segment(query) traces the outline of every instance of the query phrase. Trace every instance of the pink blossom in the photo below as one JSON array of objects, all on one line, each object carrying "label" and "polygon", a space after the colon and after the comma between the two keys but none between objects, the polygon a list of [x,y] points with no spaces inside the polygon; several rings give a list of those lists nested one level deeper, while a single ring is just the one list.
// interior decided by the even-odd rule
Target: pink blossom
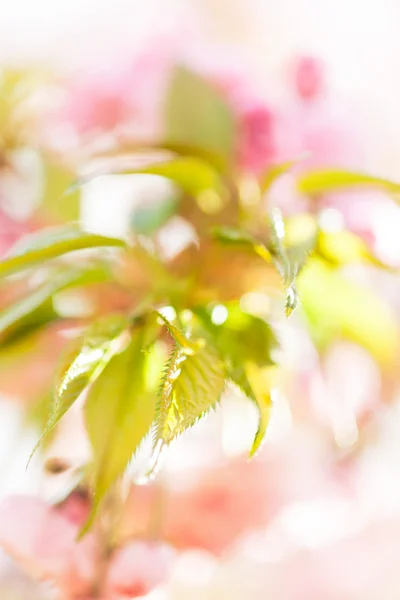
[{"label": "pink blossom", "polygon": [[145,541],[137,541],[129,543],[116,551],[112,557],[107,576],[105,587],[106,596],[112,600],[122,600],[148,594],[152,589],[166,581],[174,553],[169,545]]},{"label": "pink blossom", "polygon": [[363,155],[362,149],[361,130],[357,123],[356,114],[352,114],[352,110],[342,110],[343,104],[338,97],[333,94],[329,87],[324,85],[325,77],[322,64],[318,59],[307,56],[298,58],[292,77],[292,88],[295,92],[286,105],[282,105],[277,121],[277,144],[279,160],[290,160],[306,153],[310,156],[299,163],[299,169],[303,170],[333,166],[337,168],[342,166],[348,169],[361,167]]},{"label": "pink blossom", "polygon": [[173,557],[173,552],[169,546],[155,542],[133,541],[114,551],[105,565],[102,556],[102,549],[95,534],[88,534],[81,541],[77,541],[79,527],[69,509],[65,516],[65,504],[58,508],[50,507],[38,499],[20,496],[7,499],[0,506],[0,546],[16,560],[26,572],[36,579],[53,581],[64,600],[92,600],[92,590],[101,585],[101,599],[106,600],[126,600],[147,593],[165,580]]},{"label": "pink blossom", "polygon": [[324,71],[322,63],[317,58],[309,56],[301,56],[296,63],[294,77],[296,90],[299,97],[305,100],[314,99],[322,94],[324,86]]},{"label": "pink blossom", "polygon": [[54,509],[37,499],[27,497],[17,496],[6,499],[0,506],[0,545],[23,566],[25,570],[38,580],[53,580],[58,587],[73,598],[90,591],[96,568],[96,561],[98,557],[96,545],[93,537],[89,535],[80,544],[76,543],[78,528],[72,524]]},{"label": "pink blossom", "polygon": [[61,103],[60,110],[53,115],[54,124],[63,124],[69,126],[80,138],[92,140],[98,136],[107,135],[122,136],[139,142],[153,140],[160,135],[161,125],[161,109],[176,46],[172,40],[158,39],[133,57],[117,64],[105,65],[98,69],[86,70],[69,78],[65,83],[64,99]]},{"label": "pink blossom", "polygon": [[235,148],[237,164],[240,170],[257,175],[276,157],[275,128],[275,110],[257,87],[254,79],[247,71],[247,67],[240,58],[230,53],[228,48],[224,51],[217,49],[211,56],[210,49],[207,53],[203,52],[191,54],[187,63],[218,89],[230,108],[236,121],[236,137]]}]

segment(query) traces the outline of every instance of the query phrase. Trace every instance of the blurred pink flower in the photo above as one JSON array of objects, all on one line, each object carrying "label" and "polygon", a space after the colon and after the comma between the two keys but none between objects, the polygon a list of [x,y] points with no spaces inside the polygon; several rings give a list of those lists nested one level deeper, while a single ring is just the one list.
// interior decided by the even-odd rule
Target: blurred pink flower
[{"label": "blurred pink flower", "polygon": [[101,546],[94,534],[88,534],[78,543],[77,538],[79,526],[70,512],[65,516],[63,507],[59,508],[50,507],[38,499],[23,496],[6,499],[0,506],[0,546],[8,553],[35,579],[53,581],[64,600],[92,600],[92,591],[100,585],[103,600],[125,600],[145,594],[165,580],[173,557],[171,547],[157,542],[133,541],[121,548],[115,549],[105,565]]},{"label": "blurred pink flower", "polygon": [[324,90],[324,69],[322,63],[317,58],[310,56],[302,56],[296,61],[294,76],[295,88],[299,97],[305,100],[313,99],[321,95]]},{"label": "blurred pink flower", "polygon": [[121,600],[146,595],[154,588],[164,582],[167,578],[174,554],[172,548],[164,544],[139,541],[129,543],[114,553],[108,572],[105,587],[106,597],[112,600]]},{"label": "blurred pink flower", "polygon": [[248,73],[248,65],[244,64],[240,57],[233,55],[229,49],[214,49],[213,53],[204,49],[190,55],[188,59],[188,65],[191,66],[209,81],[219,90],[231,109],[236,122],[236,159],[240,170],[257,175],[273,161],[276,155],[275,132],[275,111],[271,104],[265,99],[255,83],[255,79]]},{"label": "blurred pink flower", "polygon": [[232,97],[234,110],[238,121],[237,146],[236,150],[238,163],[240,167],[243,171],[257,175],[261,173],[275,158],[276,154],[275,135],[275,115],[272,109],[268,105],[255,95],[249,93]]},{"label": "blurred pink flower", "polygon": [[54,509],[37,499],[28,497],[17,496],[6,499],[0,506],[0,545],[8,553],[33,577],[40,580],[51,580],[66,594],[72,598],[89,593],[96,570],[96,563],[98,556],[97,548],[93,537],[89,535],[81,543],[77,544],[76,539],[78,529]]},{"label": "blurred pink flower", "polygon": [[400,563],[399,559],[400,543],[399,544],[400,524],[398,519],[383,519],[364,528],[358,533],[350,534],[339,540],[313,549],[299,548],[275,564],[265,565],[263,580],[259,582],[268,595],[284,600],[366,600],[375,600],[379,598],[392,599],[398,598],[400,593],[400,583],[398,575]]},{"label": "blurred pink flower", "polygon": [[322,63],[316,58],[305,56],[297,60],[292,78],[292,87],[294,94],[289,103],[281,108],[277,125],[277,143],[279,160],[289,160],[305,153],[310,154],[307,158],[299,163],[299,170],[332,166],[337,168],[342,166],[348,169],[361,167],[363,154],[362,150],[361,131],[356,122],[356,115],[342,109],[340,99],[334,97],[329,87],[324,85],[325,76]]}]

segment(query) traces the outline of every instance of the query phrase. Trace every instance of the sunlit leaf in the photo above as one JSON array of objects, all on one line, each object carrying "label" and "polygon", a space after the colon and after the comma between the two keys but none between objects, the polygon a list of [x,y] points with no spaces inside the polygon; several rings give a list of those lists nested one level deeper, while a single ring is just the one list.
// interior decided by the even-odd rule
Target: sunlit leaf
[{"label": "sunlit leaf", "polygon": [[259,422],[257,431],[250,452],[250,456],[254,456],[259,449],[265,437],[270,420],[272,405],[271,391],[273,387],[275,376],[275,369],[271,367],[265,369],[261,369],[253,363],[246,363],[245,368],[245,374],[252,393],[249,398],[255,402],[257,406],[259,415]]},{"label": "sunlit leaf", "polygon": [[263,174],[260,181],[260,185],[262,193],[267,192],[277,179],[289,172],[292,169],[302,160],[306,157],[306,155],[302,155],[298,157],[281,163],[280,163],[269,166],[267,170]]},{"label": "sunlit leaf", "polygon": [[156,428],[154,440],[155,447],[159,442],[167,444],[180,434],[193,425],[213,407],[217,404],[224,388],[226,375],[225,366],[218,353],[211,345],[207,345],[193,355],[188,355],[176,346],[173,349],[166,367],[160,391],[158,409],[156,419]]},{"label": "sunlit leaf", "polygon": [[221,182],[217,173],[211,165],[206,162],[194,157],[179,157],[174,159],[145,167],[140,169],[126,170],[125,173],[144,173],[162,176],[176,183],[182,190],[190,195],[196,196],[203,191],[211,189],[220,192],[221,190]]},{"label": "sunlit leaf", "polygon": [[6,276],[38,265],[46,261],[76,250],[100,247],[124,247],[125,243],[120,239],[103,236],[86,232],[76,226],[71,225],[55,228],[45,229],[33,234],[26,236],[13,247],[4,260],[0,262],[0,276]]},{"label": "sunlit leaf", "polygon": [[203,339],[193,340],[189,339],[184,333],[170,322],[161,312],[155,311],[155,315],[163,322],[172,338],[177,345],[183,353],[189,355],[193,354],[203,347],[204,343]]},{"label": "sunlit leaf", "polygon": [[367,263],[378,266],[382,268],[388,268],[376,257],[375,257],[367,245],[361,238],[349,231],[329,232],[320,231],[318,235],[316,247],[316,252],[321,256],[330,262],[335,265],[343,265],[353,263]]},{"label": "sunlit leaf", "polygon": [[36,451],[44,437],[48,435],[81,394],[101,373],[114,355],[120,352],[126,342],[126,337],[122,335],[126,330],[128,323],[125,317],[118,315],[108,315],[93,324],[84,335],[74,358],[67,361],[65,370],[59,372],[55,387],[52,410],[45,429],[32,454]]},{"label": "sunlit leaf", "polygon": [[57,293],[68,288],[72,287],[105,280],[107,275],[103,269],[90,269],[86,270],[74,269],[70,269],[65,271],[54,273],[48,281],[36,289],[28,295],[0,312],[0,344],[7,342],[21,334],[27,334],[37,327],[57,319],[58,315],[53,306],[53,296]]},{"label": "sunlit leaf", "polygon": [[212,231],[213,238],[226,245],[236,245],[246,247],[251,249],[267,262],[271,262],[272,258],[270,253],[264,244],[245,230],[237,228],[225,226],[214,227]]},{"label": "sunlit leaf", "polygon": [[212,312],[201,310],[197,312],[203,324],[211,334],[213,342],[218,349],[226,364],[227,370],[227,376],[242,392],[245,396],[255,403],[259,413],[259,427],[250,453],[251,457],[256,453],[264,437],[269,420],[271,406],[270,393],[272,384],[266,376],[274,372],[273,367],[274,363],[273,354],[278,346],[278,340],[272,328],[263,320],[243,312],[238,306],[228,306],[229,310],[227,319],[219,326],[211,324]]},{"label": "sunlit leaf", "polygon": [[212,323],[213,310],[197,310],[197,314],[200,318],[202,324],[212,336],[213,341],[224,358],[234,368],[248,361],[254,362],[258,366],[274,365],[273,354],[278,347],[278,342],[275,332],[264,320],[244,312],[236,303],[229,303],[224,306],[229,313],[226,319],[220,326]]},{"label": "sunlit leaf", "polygon": [[396,200],[400,190],[400,184],[383,178],[369,176],[365,174],[339,170],[322,170],[320,171],[310,172],[301,176],[298,180],[297,184],[300,192],[312,196],[354,188],[357,189],[379,189],[395,195]]},{"label": "sunlit leaf", "polygon": [[303,267],[309,254],[315,244],[315,237],[313,236],[301,243],[289,248],[285,247],[285,225],[281,213],[278,209],[272,209],[270,217],[271,246],[270,250],[274,258],[275,265],[282,279],[286,292],[286,316],[289,317],[298,305],[299,301],[296,284],[296,278]]},{"label": "sunlit leaf", "polygon": [[370,288],[352,281],[339,271],[316,259],[311,259],[301,275],[298,283],[302,299],[302,307],[309,323],[311,332],[316,342],[323,348],[336,339],[346,338],[363,346],[382,364],[387,366],[393,365],[398,354],[399,346],[399,334],[396,318],[386,303]]},{"label": "sunlit leaf", "polygon": [[131,175],[147,174],[161,176],[170,180],[186,193],[193,196],[197,196],[201,192],[208,190],[213,190],[219,193],[223,192],[221,180],[217,171],[210,163],[197,157],[191,156],[179,156],[174,158],[159,160],[144,166],[128,167],[121,161],[121,167],[116,164],[112,167],[103,169],[88,175],[78,181],[70,188],[70,192],[96,177],[112,174]]},{"label": "sunlit leaf", "polygon": [[42,205],[47,215],[63,221],[75,221],[79,219],[80,211],[80,191],[76,189],[66,196],[66,192],[71,184],[72,174],[62,166],[48,162],[44,165],[44,180],[45,189],[42,198]]},{"label": "sunlit leaf", "polygon": [[132,457],[138,449],[143,439],[149,431],[155,415],[156,393],[148,390],[146,386],[146,364],[148,357],[142,351],[142,341],[140,333],[135,333],[129,346],[121,353],[112,358],[91,388],[85,403],[85,421],[93,452],[93,476],[95,496],[91,515],[82,533],[88,529],[94,517],[101,500],[118,477],[122,475]]},{"label": "sunlit leaf", "polygon": [[232,155],[234,148],[234,142],[235,126],[233,116],[229,108],[215,88],[200,76],[182,67],[178,67],[173,75],[166,103],[165,119],[166,125],[166,131],[165,135],[167,143],[177,144],[202,148],[228,160]]}]

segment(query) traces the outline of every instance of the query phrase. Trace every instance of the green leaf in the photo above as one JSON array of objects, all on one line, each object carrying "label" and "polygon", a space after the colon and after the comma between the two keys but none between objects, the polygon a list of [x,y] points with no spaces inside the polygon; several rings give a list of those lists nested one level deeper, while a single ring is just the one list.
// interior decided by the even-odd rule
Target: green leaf
[{"label": "green leaf", "polygon": [[251,400],[255,402],[257,406],[259,415],[259,422],[257,430],[249,456],[253,457],[259,449],[265,437],[270,420],[272,405],[271,391],[273,386],[275,371],[273,368],[261,369],[253,363],[246,363],[245,368],[245,375],[252,393],[252,395],[247,394]]},{"label": "green leaf", "polygon": [[271,252],[274,257],[275,265],[281,277],[286,290],[286,316],[289,317],[298,305],[299,301],[296,284],[296,279],[300,271],[303,267],[309,254],[312,250],[315,244],[315,237],[313,236],[305,241],[290,248],[286,248],[285,243],[285,226],[280,210],[275,208],[271,212],[270,220],[271,242]]},{"label": "green leaf", "polygon": [[113,356],[121,351],[126,340],[122,334],[126,332],[128,325],[127,319],[120,315],[109,315],[96,322],[86,331],[73,359],[69,357],[65,364],[65,369],[60,369],[55,387],[52,411],[45,428],[39,441],[32,452],[31,457],[44,439],[53,429],[81,394],[102,372]]},{"label": "green leaf", "polygon": [[272,355],[278,346],[278,340],[272,328],[264,320],[244,312],[236,303],[225,305],[228,311],[228,315],[225,321],[220,325],[214,325],[212,321],[213,307],[207,310],[198,309],[196,313],[201,320],[202,325],[211,334],[213,342],[225,360],[235,368],[250,360],[260,367],[275,364]]},{"label": "green leaf", "polygon": [[233,116],[229,108],[215,88],[200,76],[182,67],[178,67],[173,75],[166,103],[166,112],[165,116],[166,128],[166,143],[198,147],[215,154],[228,161],[233,155],[234,147],[235,125]]},{"label": "green leaf", "polygon": [[394,366],[399,349],[399,332],[396,318],[387,304],[370,288],[349,280],[345,275],[318,259],[312,258],[299,278],[299,287],[302,297],[302,307],[309,324],[314,340],[323,349],[335,340],[343,338],[351,340],[366,348],[382,366]]},{"label": "green leaf", "polygon": [[245,230],[237,228],[225,226],[221,226],[219,227],[214,227],[211,232],[214,239],[218,240],[220,243],[228,245],[236,245],[251,249],[264,260],[271,263],[272,257],[265,245]]},{"label": "green leaf", "polygon": [[80,211],[80,193],[78,189],[67,195],[66,192],[70,185],[72,177],[72,173],[67,170],[63,166],[50,162],[44,164],[45,172],[45,189],[42,201],[42,205],[47,215],[63,221],[75,221],[79,219]]},{"label": "green leaf", "polygon": [[303,155],[294,159],[287,161],[269,166],[265,173],[261,176],[260,186],[262,193],[267,192],[275,182],[275,181],[295,167],[305,156]]},{"label": "green leaf", "polygon": [[375,265],[382,268],[387,268],[370,250],[365,242],[361,238],[349,231],[331,232],[320,231],[317,238],[316,251],[320,256],[337,266],[353,263],[365,263]]},{"label": "green leaf", "polygon": [[107,169],[103,169],[87,176],[81,179],[71,188],[72,190],[86,183],[96,177],[112,174],[131,175],[150,174],[164,177],[169,179],[187,194],[194,196],[210,189],[222,194],[222,183],[217,170],[207,161],[197,157],[191,156],[180,156],[167,160],[159,160],[153,163],[138,167],[127,168],[121,164],[121,169],[117,166]]},{"label": "green leaf", "polygon": [[103,236],[86,232],[76,226],[71,225],[55,228],[45,229],[33,234],[26,236],[13,247],[10,252],[0,264],[0,276],[7,276],[15,273],[38,265],[46,261],[76,250],[86,249],[100,247],[124,247],[125,243],[120,239]]},{"label": "green leaf", "polygon": [[221,181],[217,172],[209,163],[198,158],[192,157],[179,157],[168,161],[157,163],[143,168],[123,171],[126,173],[141,173],[158,175],[169,179],[175,183],[185,192],[190,195],[197,196],[199,193],[211,189],[221,193]]},{"label": "green leaf", "polygon": [[146,364],[148,357],[142,351],[142,335],[136,331],[129,346],[121,353],[113,357],[90,389],[85,405],[85,414],[86,426],[93,451],[93,473],[95,492],[95,497],[91,514],[83,530],[82,534],[90,527],[101,500],[118,477],[122,475],[132,457],[138,449],[143,439],[149,431],[155,415],[156,393],[148,390],[146,386]]},{"label": "green leaf", "polygon": [[29,333],[33,330],[58,318],[57,312],[53,309],[53,296],[57,293],[68,288],[85,284],[95,281],[103,281],[106,277],[106,272],[102,269],[72,269],[51,274],[51,279],[39,287],[27,296],[0,312],[0,344],[8,343],[20,335]]},{"label": "green leaf", "polygon": [[[364,174],[338,170],[323,170],[319,171],[311,172],[301,176],[298,180],[297,184],[300,192],[312,196],[354,188],[358,189],[362,188],[383,190],[391,194],[399,195],[400,189],[400,184],[389,180]],[[399,201],[396,195],[396,201]]]},{"label": "green leaf", "polygon": [[226,372],[226,368],[217,351],[211,345],[207,345],[192,355],[188,355],[176,346],[172,350],[169,360],[166,366],[160,392],[159,404],[156,419],[156,428],[154,442],[155,448],[159,443],[168,444],[177,436],[193,425],[212,408],[216,406],[224,389]]},{"label": "green leaf", "polygon": [[218,326],[212,324],[212,311],[197,310],[196,314],[200,317],[202,323],[211,334],[213,342],[223,358],[227,366],[227,376],[257,407],[259,414],[259,425],[250,454],[252,456],[256,453],[264,437],[268,425],[271,407],[270,390],[272,385],[266,378],[266,373],[272,373],[274,362],[272,355],[278,346],[278,341],[272,328],[263,320],[243,312],[238,305],[229,306],[228,316],[224,323]]},{"label": "green leaf", "polygon": [[178,205],[178,201],[175,197],[168,199],[150,203],[146,205],[141,205],[135,208],[130,219],[131,227],[134,233],[148,236],[153,234],[169,220],[176,212]]},{"label": "green leaf", "polygon": [[204,339],[193,340],[189,339],[181,330],[176,327],[160,312],[154,311],[155,316],[159,318],[163,322],[167,329],[169,334],[180,349],[183,353],[189,355],[193,354],[197,351],[204,346]]}]

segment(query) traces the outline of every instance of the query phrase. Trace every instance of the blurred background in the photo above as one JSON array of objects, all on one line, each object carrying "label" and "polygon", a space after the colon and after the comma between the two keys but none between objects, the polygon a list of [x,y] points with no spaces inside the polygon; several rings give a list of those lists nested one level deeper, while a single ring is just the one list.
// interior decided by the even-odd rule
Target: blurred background
[{"label": "blurred background", "polygon": [[[301,313],[277,326],[282,348],[278,389],[265,445],[254,461],[246,462],[257,417],[251,406],[231,394],[214,413],[170,448],[158,484],[166,492],[165,529],[176,550],[168,580],[148,593],[148,598],[198,600],[206,599],[353,600],[397,600],[400,596],[400,407],[397,375],[400,307],[398,268],[400,264],[400,209],[382,194],[376,192],[358,196],[351,204],[347,195],[336,196],[319,217],[326,232],[338,232],[345,226],[360,235],[390,269],[383,272],[357,265],[345,266],[346,276],[361,287],[357,293],[321,277],[314,311],[329,341],[320,352],[319,331],[311,331]],[[146,76],[168,62],[171,53],[200,59],[210,71],[226,63],[229,70],[243,72],[277,117],[279,155],[292,156],[311,150],[315,164],[337,165],[400,181],[400,86],[396,79],[400,64],[400,3],[396,0],[151,0],[70,0],[66,2],[15,0],[0,8],[0,70],[3,74],[0,110],[0,253],[4,253],[24,233],[71,218],[100,233],[124,236],[132,208],[154,195],[169,195],[168,184],[161,179],[109,176],[91,182],[78,193],[54,202],[81,172],[79,167],[97,148],[96,125],[102,129],[102,144],[120,108],[113,95],[140,98],[139,126],[133,123],[133,136],[148,135],[148,115],[161,93],[160,82]],[[74,489],[76,472],[87,460],[88,450],[79,409],[70,412],[51,446],[24,469],[44,417],[46,385],[64,341],[54,327],[44,336],[0,351],[0,498],[16,493],[33,495],[53,503]],[[39,583],[4,552],[0,557],[0,597],[5,600],[58,598],[57,593],[48,583]],[[289,177],[270,192],[290,215],[301,210],[301,200],[293,194]],[[150,500],[141,491],[135,499],[136,521],[148,513]],[[74,316],[74,297],[63,298],[63,311]],[[68,466],[60,472],[44,467],[56,458]],[[134,85],[123,80],[127,63],[135,71]],[[165,243],[173,253],[177,237],[172,228]],[[14,297],[1,287],[0,304],[6,306]],[[339,312],[341,302],[354,302],[353,310]],[[343,335],[329,337],[333,322]],[[23,83],[14,89],[14,73]]]}]

